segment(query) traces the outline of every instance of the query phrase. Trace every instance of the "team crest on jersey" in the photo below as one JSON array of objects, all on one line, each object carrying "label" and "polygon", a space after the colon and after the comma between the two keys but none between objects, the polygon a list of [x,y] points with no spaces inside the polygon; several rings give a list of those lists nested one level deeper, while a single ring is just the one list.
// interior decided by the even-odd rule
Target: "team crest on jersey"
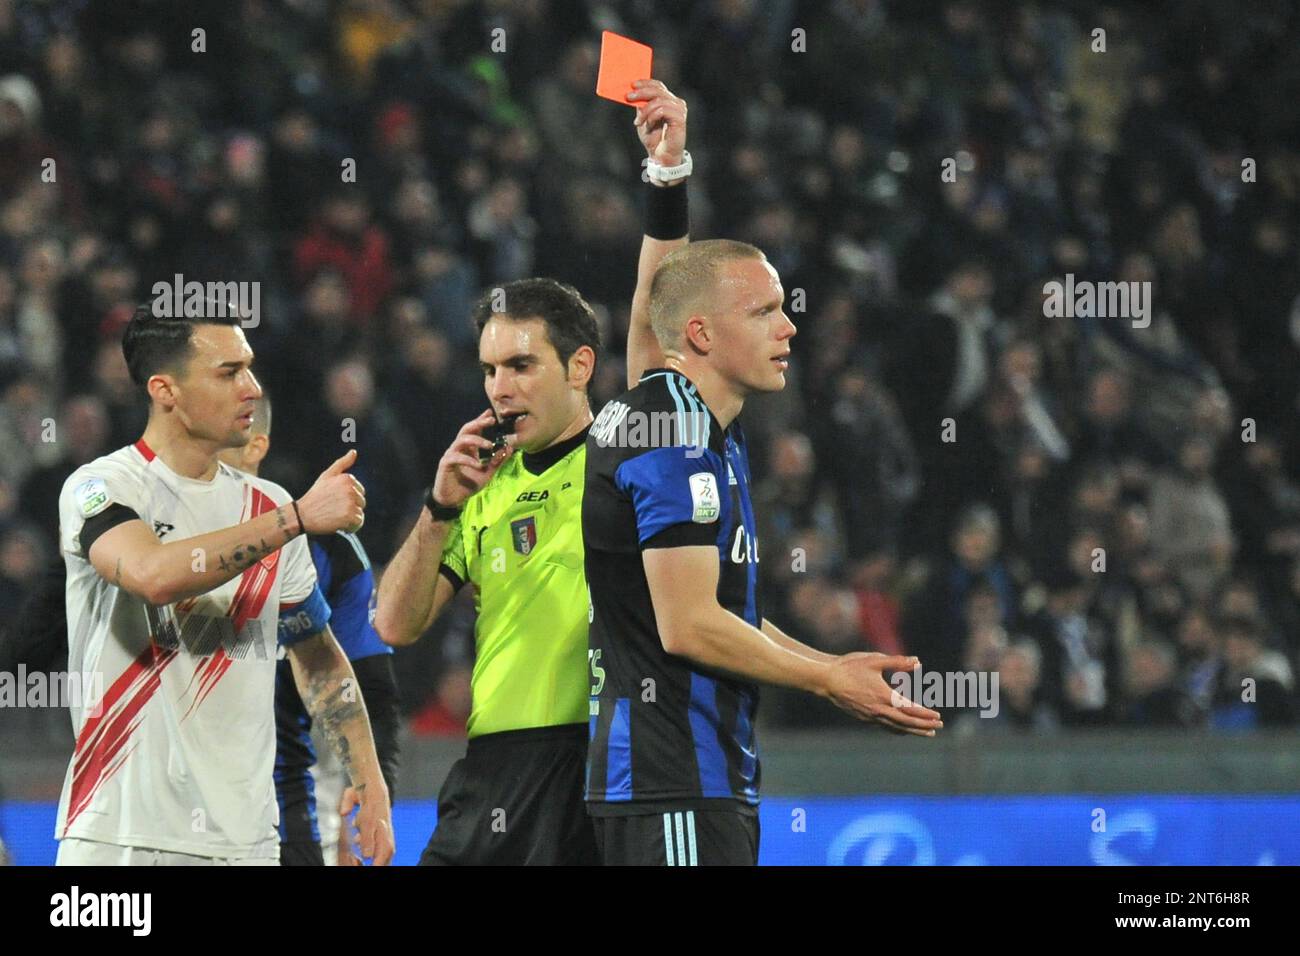
[{"label": "team crest on jersey", "polygon": [[512,539],[514,550],[525,557],[535,548],[537,542],[536,519],[532,516],[511,522]]}]

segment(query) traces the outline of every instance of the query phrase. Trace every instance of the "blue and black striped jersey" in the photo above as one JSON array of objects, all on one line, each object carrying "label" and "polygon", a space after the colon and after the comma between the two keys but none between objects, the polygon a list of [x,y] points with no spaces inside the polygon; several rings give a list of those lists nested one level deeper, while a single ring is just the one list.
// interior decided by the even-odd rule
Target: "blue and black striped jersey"
[{"label": "blue and black striped jersey", "polygon": [[587,792],[589,811],[596,815],[656,812],[664,807],[714,806],[721,799],[752,809],[758,802],[760,771],[754,732],[758,687],[741,679],[708,670],[663,650],[640,553],[648,548],[713,544],[718,550],[720,574],[717,596],[721,606],[759,628],[763,616],[757,569],[758,549],[745,440],[738,422],[724,430],[700,398],[693,383],[677,371],[660,369],[647,372],[637,386],[605,406],[588,435],[583,520],[586,571],[591,598],[589,661],[592,674]]}]

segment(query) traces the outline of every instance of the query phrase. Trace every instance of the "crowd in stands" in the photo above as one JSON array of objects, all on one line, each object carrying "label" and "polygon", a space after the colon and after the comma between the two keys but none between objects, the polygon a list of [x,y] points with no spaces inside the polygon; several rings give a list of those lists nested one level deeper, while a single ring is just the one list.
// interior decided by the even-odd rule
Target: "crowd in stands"
[{"label": "crowd in stands", "polygon": [[[194,0],[0,0],[0,621],[12,621],[57,548],[57,492],[75,466],[138,439],[147,410],[121,359],[120,335],[135,306],[171,278],[260,283],[261,323],[247,332],[276,414],[265,475],[297,494],[349,446],[368,495],[364,545],[381,567],[409,528],[440,457],[459,427],[486,407],[469,307],[485,287],[536,274],[573,283],[597,309],[605,342],[592,395],[595,410],[624,387],[622,352],[641,234],[640,148],[627,110],[592,93],[602,28],[652,43],[656,76],[690,104],[692,235],[752,241],[780,272],[797,334],[788,389],[745,406],[759,517],[765,616],[821,649],[918,654],[926,671],[997,671],[999,715],[957,720],[960,733],[1027,732],[1113,727],[1237,730],[1296,725],[1300,715],[1300,112],[1300,10],[1285,0],[1252,2],[1250,16],[1211,0],[1154,3],[865,0]],[[460,733],[472,660],[472,607],[463,606],[398,661],[404,696],[417,731]],[[1148,316],[1049,315],[1044,287],[1064,279],[1148,284]],[[821,727],[841,719],[807,697],[772,692],[768,723]]]}]

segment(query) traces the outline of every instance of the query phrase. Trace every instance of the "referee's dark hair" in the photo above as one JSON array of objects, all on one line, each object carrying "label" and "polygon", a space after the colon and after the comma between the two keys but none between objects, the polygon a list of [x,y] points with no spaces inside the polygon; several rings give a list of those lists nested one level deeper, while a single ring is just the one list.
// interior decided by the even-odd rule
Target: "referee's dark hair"
[{"label": "referee's dark hair", "polygon": [[528,278],[513,281],[487,290],[476,303],[472,313],[480,337],[489,320],[495,316],[504,316],[517,321],[539,318],[544,321],[550,341],[564,366],[579,347],[586,345],[599,355],[599,331],[595,315],[591,307],[573,286],[548,278]]},{"label": "referee's dark hair", "polygon": [[151,376],[160,372],[180,373],[193,354],[192,335],[195,327],[200,324],[237,325],[241,320],[235,309],[214,307],[205,309],[202,316],[161,317],[155,314],[155,300],[148,300],[137,307],[123,334],[122,349],[132,381],[147,393],[147,382]]}]

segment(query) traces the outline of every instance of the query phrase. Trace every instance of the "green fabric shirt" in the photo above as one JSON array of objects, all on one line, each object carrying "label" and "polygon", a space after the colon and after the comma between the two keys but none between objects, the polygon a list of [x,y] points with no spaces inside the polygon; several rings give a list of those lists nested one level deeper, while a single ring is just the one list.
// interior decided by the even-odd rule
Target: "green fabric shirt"
[{"label": "green fabric shirt", "polygon": [[448,533],[441,564],[462,582],[473,583],[478,616],[475,627],[476,659],[472,676],[472,708],[467,724],[468,737],[519,729],[587,722],[590,685],[586,660],[590,603],[585,577],[581,514],[586,458],[585,431],[572,448],[538,475],[529,470],[524,459],[545,456],[512,455],[485,487],[470,498]]}]

